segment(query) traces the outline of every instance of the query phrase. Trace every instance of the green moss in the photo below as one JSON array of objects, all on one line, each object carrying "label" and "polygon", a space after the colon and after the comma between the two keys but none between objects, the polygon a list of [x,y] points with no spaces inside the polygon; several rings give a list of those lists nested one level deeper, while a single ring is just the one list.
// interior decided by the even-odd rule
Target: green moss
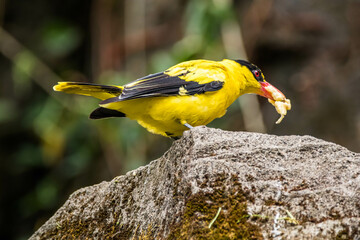
[{"label": "green moss", "polygon": [[[88,236],[90,236],[93,234],[90,231],[95,229],[94,224],[97,229],[101,229],[101,232],[105,235],[102,235],[101,239],[130,239],[134,228],[133,226],[117,225],[116,222],[107,225],[103,222],[95,222],[95,220],[90,221],[80,221],[72,222],[68,220],[63,221],[61,225],[59,223],[56,230],[52,232],[48,232],[44,239],[52,239],[61,236],[62,239],[81,239]],[[146,239],[145,237],[149,235],[148,231],[145,233],[141,233],[140,236],[146,236],[141,239]]]},{"label": "green moss", "polygon": [[[247,209],[247,201],[252,200],[247,193],[242,188],[241,183],[239,183],[236,176],[231,176],[230,181],[227,176],[224,174],[213,179],[209,179],[199,185],[203,188],[209,187],[214,191],[210,192],[200,191],[199,193],[192,195],[186,199],[186,204],[184,213],[181,222],[172,226],[169,239],[255,239],[263,239],[258,227],[250,222],[245,216],[248,216]],[[220,206],[222,210],[210,228],[208,227],[210,222],[214,219]]]},{"label": "green moss", "polygon": [[[191,190],[191,186],[183,187],[179,192],[180,184],[183,184],[180,178],[175,180],[173,196],[174,200],[185,201],[185,208],[183,213],[180,213],[181,221],[171,225],[169,239],[262,239],[262,236],[257,226],[253,224],[252,220],[247,212],[247,201],[254,201],[250,196],[248,190],[244,190],[235,175],[230,177],[224,173],[217,176],[209,175],[204,177],[202,182],[197,182],[202,189],[196,194],[192,194]],[[94,229],[101,229],[102,239],[136,239],[143,240],[154,239],[155,236],[161,236],[163,229],[151,224],[144,230],[139,229],[138,225],[126,225],[120,224],[121,216],[113,209],[105,208],[99,210],[94,218],[84,221],[77,221],[70,212],[65,219],[61,218],[57,219],[57,227],[43,239],[52,239],[60,236],[64,239],[80,239],[88,236],[92,236]],[[112,199],[109,195],[107,201],[112,201],[110,206],[116,206],[130,204],[133,202],[131,191],[135,188],[131,183],[121,201]],[[110,218],[110,214],[113,222],[109,223],[104,220]],[[209,229],[210,222],[215,219],[215,220]],[[215,217],[221,206],[221,210],[216,218]],[[156,204],[162,204],[162,199]]]}]

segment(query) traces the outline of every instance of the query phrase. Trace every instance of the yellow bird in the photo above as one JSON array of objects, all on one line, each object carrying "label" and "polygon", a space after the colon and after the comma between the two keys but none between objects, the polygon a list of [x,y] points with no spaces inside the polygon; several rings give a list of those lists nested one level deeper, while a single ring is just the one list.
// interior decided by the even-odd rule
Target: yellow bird
[{"label": "yellow bird", "polygon": [[95,97],[101,100],[100,107],[94,110],[90,115],[90,119],[100,119],[110,117],[127,117],[135,120],[150,132],[168,137],[177,138],[182,135],[184,131],[195,126],[206,125],[216,118],[220,118],[226,113],[226,109],[241,95],[247,93],[254,93],[268,98],[282,116],[279,122],[286,114],[286,110],[290,110],[290,101],[278,90],[266,81],[260,69],[254,65],[244,60],[231,60],[225,59],[221,61],[195,60],[180,63],[162,72],[149,75],[122,86],[108,85],[74,82],[60,82],[54,86],[54,91],[59,91]]}]

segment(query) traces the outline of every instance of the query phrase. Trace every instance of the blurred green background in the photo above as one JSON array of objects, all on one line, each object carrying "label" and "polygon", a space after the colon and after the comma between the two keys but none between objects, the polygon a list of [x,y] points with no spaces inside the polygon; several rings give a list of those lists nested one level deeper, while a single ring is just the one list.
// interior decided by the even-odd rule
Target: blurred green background
[{"label": "blurred green background", "polygon": [[97,105],[98,101],[87,97],[52,92],[52,86],[58,81],[86,81],[107,84],[123,84],[145,75],[163,70],[179,62],[200,58],[219,60],[224,58],[241,59],[247,58],[262,69],[268,81],[281,90],[291,99],[293,108],[280,125],[275,125],[278,115],[273,106],[263,99],[251,95],[242,97],[230,107],[226,116],[213,122],[209,126],[227,130],[264,132],[277,135],[307,134],[343,145],[353,151],[360,151],[360,2],[347,0],[326,1],[246,0],[242,1],[228,0],[96,0],[90,1],[0,0],[0,216],[0,239],[26,239],[53,214],[76,189],[111,179],[161,156],[172,144],[173,140],[148,133],[135,122],[128,119],[89,120],[88,115]]}]

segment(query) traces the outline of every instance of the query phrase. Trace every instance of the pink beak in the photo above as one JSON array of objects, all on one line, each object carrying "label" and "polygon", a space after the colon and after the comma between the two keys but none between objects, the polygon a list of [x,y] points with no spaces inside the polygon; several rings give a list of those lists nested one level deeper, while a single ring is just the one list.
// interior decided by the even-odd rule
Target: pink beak
[{"label": "pink beak", "polygon": [[274,88],[283,96],[284,96],[284,100],[285,99],[285,95],[280,91],[269,83],[267,82],[260,82],[261,86],[261,89],[259,93],[258,94],[264,97],[272,100],[275,101],[275,100],[270,92],[266,90],[266,87],[272,86]]}]

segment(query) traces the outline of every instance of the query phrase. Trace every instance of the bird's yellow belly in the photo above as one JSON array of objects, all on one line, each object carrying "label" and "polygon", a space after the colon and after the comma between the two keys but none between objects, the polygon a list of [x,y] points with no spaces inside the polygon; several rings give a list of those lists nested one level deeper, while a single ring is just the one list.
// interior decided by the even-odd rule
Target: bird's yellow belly
[{"label": "bird's yellow belly", "polygon": [[105,107],[117,110],[123,112],[128,117],[132,119],[137,120],[140,124],[151,132],[167,136],[181,136],[183,132],[188,129],[182,124],[187,123],[193,126],[206,125],[216,118],[222,117],[226,112],[227,107],[232,103],[214,93],[209,93],[208,96],[201,95],[185,96],[157,97],[145,99],[138,99],[130,100],[108,104]]}]

